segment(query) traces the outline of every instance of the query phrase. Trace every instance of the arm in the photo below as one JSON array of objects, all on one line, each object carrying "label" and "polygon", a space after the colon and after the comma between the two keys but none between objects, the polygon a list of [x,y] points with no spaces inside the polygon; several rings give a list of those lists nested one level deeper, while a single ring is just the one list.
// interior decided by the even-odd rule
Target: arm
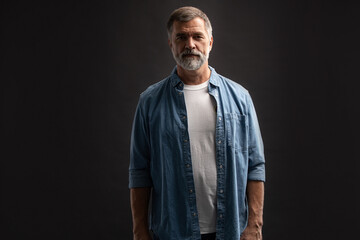
[{"label": "arm", "polygon": [[240,240],[262,240],[263,211],[264,195],[265,167],[264,149],[258,121],[253,102],[249,94],[247,99],[248,105],[249,129],[249,161],[248,176],[247,187],[246,191],[249,208],[248,224],[246,228],[242,234]]},{"label": "arm", "polygon": [[247,188],[247,195],[249,207],[249,214],[248,223],[247,227],[242,234],[240,240],[262,240],[262,235],[263,215],[264,193],[264,183],[261,181],[248,181]]},{"label": "arm", "polygon": [[151,240],[148,224],[148,208],[150,196],[150,192],[151,188],[147,187],[143,188],[131,188],[130,191],[130,198],[132,214],[133,224],[133,239],[136,240]]}]

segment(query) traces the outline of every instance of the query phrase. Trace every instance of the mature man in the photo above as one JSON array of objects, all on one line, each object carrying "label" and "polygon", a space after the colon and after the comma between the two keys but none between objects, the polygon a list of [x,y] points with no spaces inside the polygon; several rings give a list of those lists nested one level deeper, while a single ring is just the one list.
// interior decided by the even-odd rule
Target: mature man
[{"label": "mature man", "polygon": [[262,218],[265,176],[263,146],[254,106],[248,92],[238,84],[218,74],[208,63],[209,53],[213,45],[212,29],[209,19],[201,10],[191,7],[185,7],[174,10],[168,21],[168,42],[177,65],[169,77],[151,86],[141,94],[134,119],[131,142],[131,155],[129,171],[129,182],[133,223],[134,239],[143,239],[180,240],[191,239],[256,240],[261,239]]}]

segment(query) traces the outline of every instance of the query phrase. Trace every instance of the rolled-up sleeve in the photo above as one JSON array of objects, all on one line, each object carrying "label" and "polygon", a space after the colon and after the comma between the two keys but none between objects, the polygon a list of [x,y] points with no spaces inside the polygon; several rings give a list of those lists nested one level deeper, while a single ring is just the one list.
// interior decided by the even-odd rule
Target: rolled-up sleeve
[{"label": "rolled-up sleeve", "polygon": [[130,154],[129,177],[129,188],[146,187],[151,187],[152,183],[149,166],[150,166],[150,150],[149,133],[146,118],[144,115],[143,102],[141,96],[135,113],[132,129],[130,147]]},{"label": "rolled-up sleeve", "polygon": [[247,98],[248,114],[248,118],[249,134],[248,138],[249,160],[248,176],[248,180],[265,181],[265,160],[263,143],[262,139],[259,125],[256,113],[253,102],[249,94]]}]

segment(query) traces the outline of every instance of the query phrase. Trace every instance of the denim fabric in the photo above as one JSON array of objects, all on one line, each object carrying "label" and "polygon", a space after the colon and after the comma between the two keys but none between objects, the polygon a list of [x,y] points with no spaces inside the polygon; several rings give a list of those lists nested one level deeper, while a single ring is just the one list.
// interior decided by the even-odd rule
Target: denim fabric
[{"label": "denim fabric", "polygon": [[[187,115],[183,92],[183,83],[177,75],[175,68],[169,77],[151,86],[141,94],[134,118],[131,141],[129,176],[129,188],[144,187],[152,187],[150,222],[150,227],[156,239],[169,240],[201,239],[197,214],[188,128],[187,123]],[[217,239],[238,240],[247,223],[248,213],[248,206],[246,196],[247,180],[254,180],[265,181],[265,162],[261,135],[254,107],[248,91],[238,84],[216,73],[214,69],[210,67],[211,73],[209,84],[209,92],[216,101],[215,109],[217,113],[216,132],[217,196]]]}]

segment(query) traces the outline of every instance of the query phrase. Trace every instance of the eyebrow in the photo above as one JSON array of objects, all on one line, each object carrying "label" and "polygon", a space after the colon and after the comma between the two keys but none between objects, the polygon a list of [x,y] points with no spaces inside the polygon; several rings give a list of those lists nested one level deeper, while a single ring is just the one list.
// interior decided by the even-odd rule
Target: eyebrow
[{"label": "eyebrow", "polygon": [[204,33],[200,32],[189,33],[179,32],[181,33],[177,33],[176,36],[180,36],[195,35],[204,35]]}]

